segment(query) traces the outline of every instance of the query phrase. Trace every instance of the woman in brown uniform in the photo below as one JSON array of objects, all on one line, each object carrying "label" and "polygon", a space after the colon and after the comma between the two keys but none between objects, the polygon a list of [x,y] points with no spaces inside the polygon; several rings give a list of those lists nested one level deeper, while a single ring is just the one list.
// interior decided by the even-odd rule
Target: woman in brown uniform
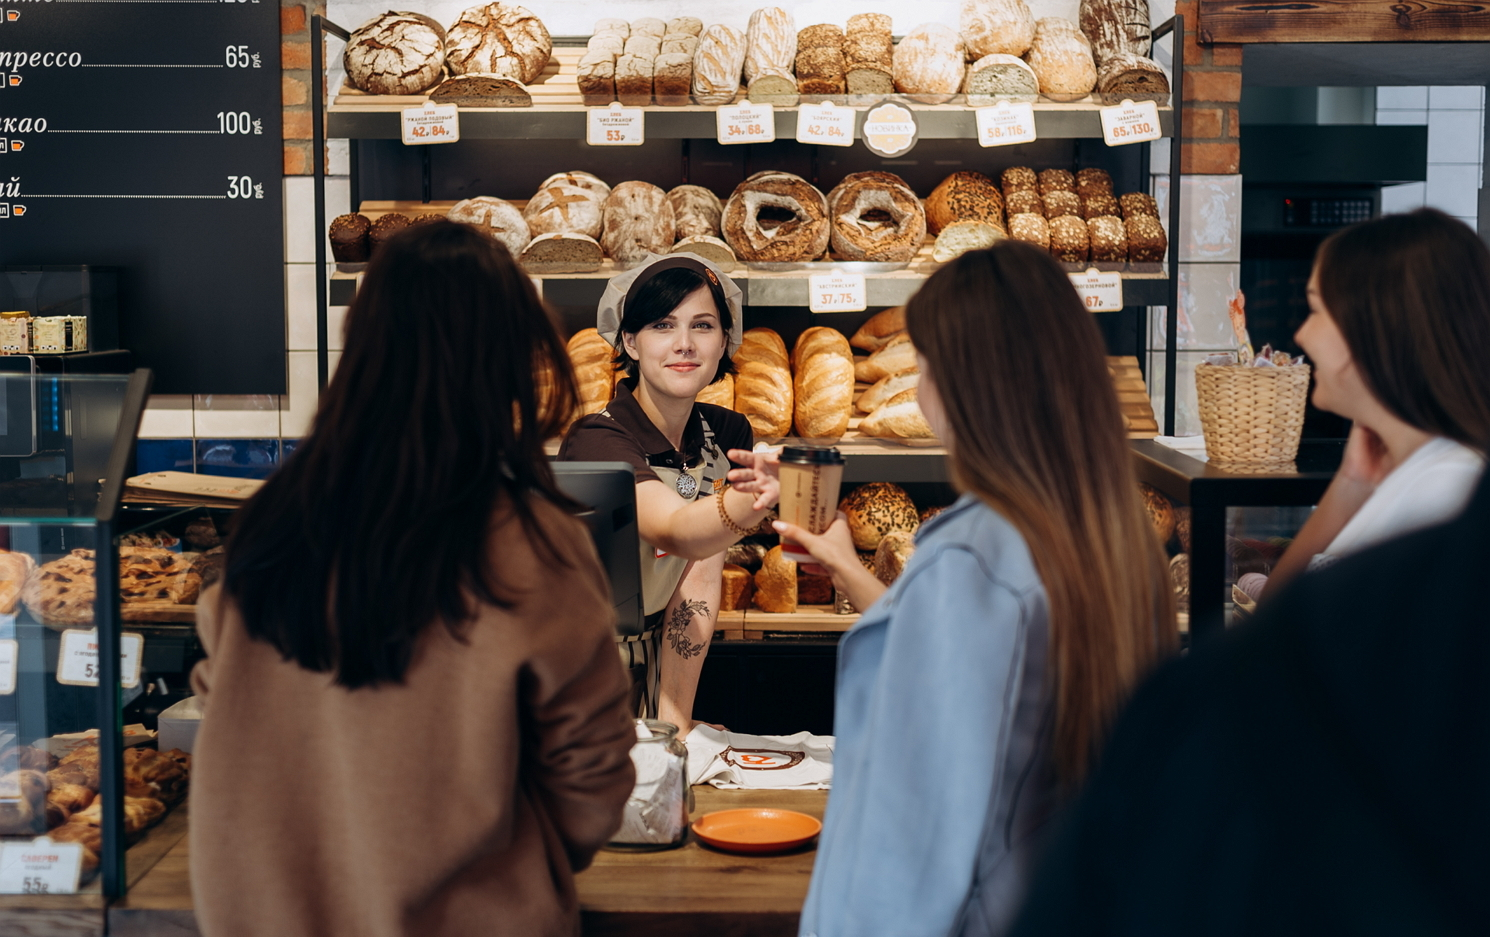
[{"label": "woman in brown uniform", "polygon": [[577,421],[566,436],[558,458],[579,461],[625,461],[635,467],[646,627],[643,634],[621,645],[622,656],[640,690],[639,710],[679,726],[681,736],[691,731],[693,699],[719,610],[724,550],[760,524],[779,497],[775,455],[752,452],[753,434],[747,419],[729,409],[696,401],[700,391],[731,373],[742,330],[739,288],[713,264],[692,254],[654,255],[647,263],[611,280],[601,302],[597,328],[616,348],[616,362],[627,371],[607,409]]}]

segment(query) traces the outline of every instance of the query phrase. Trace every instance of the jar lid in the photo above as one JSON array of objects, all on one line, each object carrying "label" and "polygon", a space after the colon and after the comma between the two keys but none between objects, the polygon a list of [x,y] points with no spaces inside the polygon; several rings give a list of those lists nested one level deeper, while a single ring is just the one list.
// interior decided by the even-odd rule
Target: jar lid
[{"label": "jar lid", "polygon": [[781,462],[818,465],[842,465],[845,461],[844,456],[834,447],[784,447],[780,457]]}]

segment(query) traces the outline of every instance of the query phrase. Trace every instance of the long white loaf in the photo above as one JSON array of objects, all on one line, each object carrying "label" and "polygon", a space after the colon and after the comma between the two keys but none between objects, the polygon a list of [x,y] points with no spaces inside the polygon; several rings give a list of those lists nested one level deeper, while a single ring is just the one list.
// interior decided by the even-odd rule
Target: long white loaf
[{"label": "long white loaf", "polygon": [[693,80],[694,99],[700,104],[709,105],[729,104],[733,102],[739,90],[742,70],[747,51],[747,38],[745,34],[722,24],[708,26],[703,33],[694,57]]},{"label": "long white loaf", "polygon": [[759,77],[768,75],[793,79],[793,66],[796,53],[796,31],[792,15],[777,6],[756,9],[751,15],[747,30],[748,45],[743,67],[745,81],[747,85]]}]

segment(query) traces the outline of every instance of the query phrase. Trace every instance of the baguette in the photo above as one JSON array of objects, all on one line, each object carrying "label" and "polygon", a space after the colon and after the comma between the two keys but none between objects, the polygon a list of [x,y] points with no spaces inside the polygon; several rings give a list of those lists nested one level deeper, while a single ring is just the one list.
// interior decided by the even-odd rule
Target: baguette
[{"label": "baguette", "polygon": [[897,306],[879,312],[864,322],[849,340],[850,346],[872,352],[877,350],[905,331],[905,310],[903,306]]},{"label": "baguette", "polygon": [[872,413],[902,391],[918,386],[921,378],[921,371],[913,369],[893,374],[881,379],[863,392],[856,404],[859,409],[866,413]]},{"label": "baguette", "polygon": [[857,363],[855,367],[855,379],[873,383],[892,374],[917,367],[916,352],[908,336],[901,336],[873,353],[866,359]]},{"label": "baguette", "polygon": [[918,404],[918,386],[900,392],[864,419],[860,425],[860,431],[866,436],[897,438],[934,438],[933,433]]}]

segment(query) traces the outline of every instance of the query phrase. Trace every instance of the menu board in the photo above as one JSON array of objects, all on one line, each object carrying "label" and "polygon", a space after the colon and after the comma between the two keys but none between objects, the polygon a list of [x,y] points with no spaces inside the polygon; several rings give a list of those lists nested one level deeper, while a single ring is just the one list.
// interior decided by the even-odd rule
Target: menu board
[{"label": "menu board", "polygon": [[120,345],[135,352],[138,364],[155,370],[155,393],[267,394],[286,390],[279,3],[268,0],[0,0],[0,265],[85,264],[120,268]]}]

